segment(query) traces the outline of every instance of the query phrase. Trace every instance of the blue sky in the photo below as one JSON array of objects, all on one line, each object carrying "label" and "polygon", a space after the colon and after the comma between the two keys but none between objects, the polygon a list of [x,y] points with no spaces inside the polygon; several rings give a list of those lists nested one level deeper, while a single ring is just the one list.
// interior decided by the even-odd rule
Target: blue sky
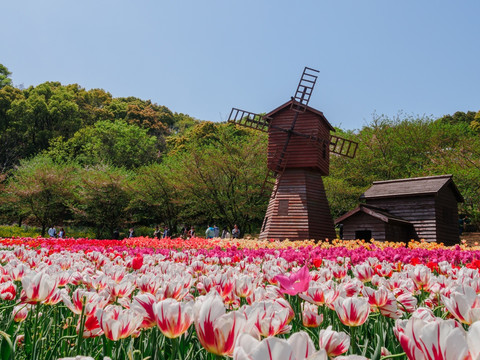
[{"label": "blue sky", "polygon": [[48,81],[59,81],[63,84],[77,83],[86,88],[102,88],[116,96],[134,96],[147,99],[202,120],[221,121],[227,118],[232,106],[255,112],[267,112],[288,100],[294,93],[304,65],[321,70],[309,105],[322,111],[332,124],[346,129],[359,129],[370,121],[374,112],[393,117],[400,111],[410,115],[440,116],[458,111],[480,110],[480,0],[450,1],[417,1],[301,0],[297,1],[271,0],[214,1],[186,0],[169,1],[155,0],[84,0],[80,1],[58,0],[7,0],[1,5],[2,33],[0,40],[0,62],[11,71],[14,84],[28,86]]}]

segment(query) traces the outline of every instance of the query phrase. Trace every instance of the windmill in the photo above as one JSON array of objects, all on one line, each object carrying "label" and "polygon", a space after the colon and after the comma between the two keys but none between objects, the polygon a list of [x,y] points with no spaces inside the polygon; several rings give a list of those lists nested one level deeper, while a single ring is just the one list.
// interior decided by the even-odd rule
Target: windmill
[{"label": "windmill", "polygon": [[305,67],[294,96],[287,102],[265,115],[261,115],[236,108],[232,109],[228,121],[240,125],[268,133],[268,146],[267,165],[269,172],[263,184],[264,189],[268,184],[274,185],[260,235],[260,239],[287,239],[294,240],[335,238],[335,231],[322,179],[329,174],[329,152],[351,158],[355,157],[358,143],[330,134],[334,129],[324,116],[322,112],[308,106],[318,75],[318,70]]}]

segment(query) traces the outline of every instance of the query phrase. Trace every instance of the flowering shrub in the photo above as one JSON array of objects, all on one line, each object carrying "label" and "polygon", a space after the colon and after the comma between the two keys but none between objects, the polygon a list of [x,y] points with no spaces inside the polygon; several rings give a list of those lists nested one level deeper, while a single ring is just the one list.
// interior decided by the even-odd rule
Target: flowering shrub
[{"label": "flowering shrub", "polygon": [[420,242],[404,244],[356,241],[294,242],[207,239],[197,238],[188,240],[139,238],[107,241],[80,239],[0,238],[0,355],[2,359],[50,359],[84,357],[122,359],[208,359],[232,357],[236,359],[386,359],[391,357],[409,359],[480,359],[479,337],[480,333],[480,250],[464,246],[448,247]]}]

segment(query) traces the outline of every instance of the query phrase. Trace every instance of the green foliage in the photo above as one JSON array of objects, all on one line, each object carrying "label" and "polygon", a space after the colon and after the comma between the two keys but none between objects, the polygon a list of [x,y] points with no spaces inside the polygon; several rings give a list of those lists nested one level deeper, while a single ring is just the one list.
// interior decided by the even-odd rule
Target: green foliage
[{"label": "green foliage", "polygon": [[[181,208],[179,201],[181,195],[177,189],[178,187],[173,178],[173,172],[177,169],[172,169],[168,163],[165,162],[161,164],[153,164],[138,169],[135,178],[132,183],[132,194],[133,198],[131,204],[132,213],[135,214],[135,220],[140,223],[153,224],[167,224],[171,230],[176,228]],[[150,230],[149,235],[152,235]]]},{"label": "green foliage", "polygon": [[45,231],[46,227],[52,224],[60,224],[70,216],[69,203],[73,198],[73,194],[77,169],[74,165],[56,163],[46,156],[38,156],[30,160],[23,161],[19,167],[13,171],[11,177],[8,179],[2,199],[7,202],[10,206],[14,206],[18,215],[23,218],[27,224],[37,225],[41,227],[41,236],[45,235]]},{"label": "green foliage", "polygon": [[102,164],[91,167],[87,167],[81,170],[79,174],[80,179],[81,179],[75,192],[76,200],[72,205],[72,209],[78,223],[94,227],[96,231],[95,237],[99,238],[111,238],[113,231],[126,225],[129,219],[128,207],[131,197],[131,190],[129,183],[131,177],[131,173],[121,168],[117,168],[107,165]]},{"label": "green foliage", "polygon": [[181,204],[180,219],[187,223],[205,223],[212,222],[232,228],[235,223],[243,229],[247,231],[258,229],[262,222],[269,196],[268,192],[262,194],[261,189],[266,173],[266,147],[267,141],[265,134],[238,128],[230,124],[216,124],[206,122],[198,125],[191,129],[181,144],[177,144],[170,153],[168,161],[174,183],[179,195],[178,200]]},{"label": "green foliage", "polygon": [[57,160],[66,160],[75,161],[82,165],[94,165],[102,163],[108,163],[117,167],[124,167],[130,169],[135,168],[147,163],[153,162],[157,157],[156,139],[152,136],[149,136],[146,129],[143,129],[136,125],[131,125],[121,120],[114,121],[97,121],[95,125],[84,128],[79,131],[71,138],[65,141],[61,137],[52,140],[47,154]]},{"label": "green foliage", "polygon": [[[41,228],[26,225],[18,226],[15,225],[11,226],[4,225],[0,227],[0,236],[5,238],[9,237],[36,237],[41,236]],[[95,234],[88,228],[77,227],[63,226],[65,230],[66,237],[79,238],[95,238]],[[57,230],[58,232],[58,225]]]},{"label": "green foliage", "polygon": [[12,85],[12,82],[10,78],[11,73],[8,69],[8,68],[1,64],[0,65],[0,89],[6,86],[11,85]]},{"label": "green foliage", "polygon": [[[165,138],[172,129],[189,127],[191,119],[187,116],[181,116],[175,117],[167,107],[133,97],[123,98],[113,98],[111,94],[101,89],[86,90],[77,84],[63,85],[57,82],[47,82],[21,91],[8,85],[0,86],[0,139],[5,146],[0,147],[0,170],[9,170],[22,159],[33,156],[47,149],[52,139],[62,138],[66,141],[72,137],[80,130],[92,127],[98,122],[121,120],[130,125],[134,125],[144,130],[151,136],[155,137],[156,152],[165,150]],[[147,162],[152,160],[147,156]]]}]

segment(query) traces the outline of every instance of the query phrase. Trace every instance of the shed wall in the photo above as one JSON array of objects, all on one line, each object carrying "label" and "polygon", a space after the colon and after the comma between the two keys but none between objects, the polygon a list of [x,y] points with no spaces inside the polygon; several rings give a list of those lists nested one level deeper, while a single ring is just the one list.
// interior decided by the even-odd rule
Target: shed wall
[{"label": "shed wall", "polygon": [[412,223],[416,232],[415,240],[424,239],[427,241],[436,241],[437,235],[437,231],[435,203],[435,195],[429,195],[427,196],[404,197],[392,198],[366,199],[366,203],[371,205],[388,210],[391,214],[402,218]]}]

